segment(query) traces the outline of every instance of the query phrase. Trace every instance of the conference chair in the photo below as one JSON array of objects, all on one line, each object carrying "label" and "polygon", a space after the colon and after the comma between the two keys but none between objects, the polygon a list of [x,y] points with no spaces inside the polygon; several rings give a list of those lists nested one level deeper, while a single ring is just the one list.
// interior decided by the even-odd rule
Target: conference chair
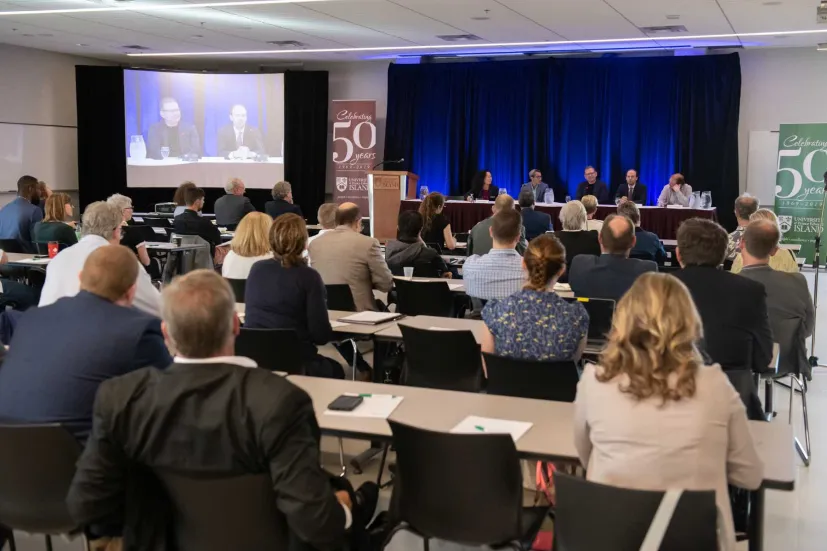
[{"label": "conference chair", "polygon": [[453,331],[421,329],[399,323],[406,353],[406,364],[403,370],[402,383],[409,386],[471,392],[479,392],[482,384],[482,367],[480,349],[471,331]]},{"label": "conference chair", "polygon": [[455,313],[454,300],[447,281],[428,282],[422,281],[412,281],[398,277],[393,279],[397,294],[397,312],[403,314],[411,316],[420,315],[425,315],[443,317],[453,317]]},{"label": "conference chair", "polygon": [[22,244],[18,241],[14,239],[0,239],[0,249],[8,253],[27,253]]},{"label": "conference chair", "polygon": [[611,330],[613,317],[616,304],[614,300],[578,297],[564,297],[564,300],[571,302],[580,302],[584,307],[589,317],[589,324],[587,337],[587,341],[600,343],[606,340],[607,336]]},{"label": "conference chair", "polygon": [[236,302],[239,303],[244,303],[245,299],[246,279],[224,278],[230,285],[234,293]]},{"label": "conference chair", "polygon": [[782,319],[777,316],[770,316],[770,325],[774,336],[780,346],[778,375],[775,381],[786,387],[789,385],[781,382],[783,377],[789,376],[789,383],[790,395],[788,423],[792,425],[794,395],[798,393],[801,397],[801,412],[803,417],[804,439],[804,446],[796,436],[794,440],[796,450],[805,465],[809,466],[811,453],[809,423],[806,395],[808,387],[806,374],[810,373],[813,368],[808,365],[801,365],[807,360],[799,357],[799,352],[802,319]]},{"label": "conference chair", "polygon": [[345,284],[332,284],[325,285],[327,298],[327,308],[330,310],[335,310],[352,312],[356,312],[355,302],[349,285]]},{"label": "conference chair", "polygon": [[[36,425],[0,425],[0,511],[0,524],[14,530],[45,535],[46,550],[52,551],[51,535],[76,534],[81,529],[71,517],[66,504],[66,497],[76,470],[75,466],[82,449],[76,439],[64,428],[56,423]],[[16,549],[13,535],[10,541],[11,550]]]},{"label": "conference chair", "polygon": [[[664,492],[634,490],[610,486],[587,481],[583,479],[555,473],[556,494],[554,547],[556,551],[606,550],[619,551],[639,551],[664,496]],[[668,522],[660,544],[652,548],[662,551],[692,551],[717,549],[717,513],[714,491],[683,491]]]},{"label": "conference chair", "polygon": [[629,257],[636,259],[645,260],[656,261],[655,255],[651,253],[647,252],[639,251],[631,251]]},{"label": "conference chair", "polygon": [[422,538],[424,551],[428,551],[430,539],[435,538],[468,546],[506,547],[516,550],[529,549],[548,511],[548,507],[523,507],[522,477],[518,455],[513,439],[508,434],[454,434],[431,431],[388,420],[393,436],[393,442],[396,452],[396,475],[391,506],[394,517],[402,521],[390,532],[385,543],[386,547],[398,532],[407,531]]},{"label": "conference chair", "polygon": [[246,475],[218,478],[196,473],[155,470],[156,475],[165,488],[173,507],[174,535],[178,549],[189,549],[201,551],[213,551],[265,549],[282,549],[289,538],[289,531],[284,514],[278,509],[269,474]]},{"label": "conference chair", "polygon": [[291,374],[303,374],[303,361],[300,348],[297,342],[298,337],[295,331],[291,329],[260,329],[242,328],[235,342],[235,355],[251,358],[257,363],[259,367],[273,371],[282,371]]},{"label": "conference chair", "polygon": [[574,402],[579,378],[576,364],[573,360],[561,361],[539,361],[511,358],[483,352],[487,375],[487,394],[566,402]]}]

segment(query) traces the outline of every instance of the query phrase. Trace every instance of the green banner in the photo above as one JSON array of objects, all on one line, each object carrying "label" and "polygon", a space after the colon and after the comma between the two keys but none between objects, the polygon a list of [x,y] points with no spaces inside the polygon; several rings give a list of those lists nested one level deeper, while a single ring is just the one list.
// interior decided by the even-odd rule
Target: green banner
[{"label": "green banner", "polygon": [[[798,256],[805,258],[807,263],[812,263],[814,250],[813,244],[815,235],[824,224],[820,217],[825,184],[824,175],[827,170],[827,124],[786,124],[780,126],[775,197],[775,212],[778,216],[783,236],[782,243],[789,244],[800,244],[802,248]],[[822,239],[821,258],[823,264],[827,258],[827,242]]]}]

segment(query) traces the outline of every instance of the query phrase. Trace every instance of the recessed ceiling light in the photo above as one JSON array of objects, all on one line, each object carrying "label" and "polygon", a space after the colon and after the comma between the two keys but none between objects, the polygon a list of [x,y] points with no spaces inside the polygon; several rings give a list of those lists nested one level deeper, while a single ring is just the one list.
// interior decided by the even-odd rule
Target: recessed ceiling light
[{"label": "recessed ceiling light", "polygon": [[77,43],[76,46],[81,47],[87,47],[90,45],[82,43]]},{"label": "recessed ceiling light", "polygon": [[15,16],[84,13],[117,12],[132,11],[144,12],[208,8],[252,6],[286,4],[295,4],[321,2],[326,2],[332,0],[238,0],[232,1],[197,3],[173,4],[133,4],[126,6],[116,6],[92,8],[75,8],[34,10],[0,11],[0,16]]},{"label": "recessed ceiling light", "polygon": [[472,20],[479,21],[485,21],[490,20],[490,17],[482,16],[474,16],[476,17],[471,17]]}]

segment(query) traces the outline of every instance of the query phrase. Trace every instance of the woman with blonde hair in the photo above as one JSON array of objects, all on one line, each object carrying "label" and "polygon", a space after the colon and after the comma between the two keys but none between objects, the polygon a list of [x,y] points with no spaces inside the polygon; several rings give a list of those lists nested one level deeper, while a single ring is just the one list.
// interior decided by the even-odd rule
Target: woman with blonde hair
[{"label": "woman with blonde hair", "polygon": [[432,192],[425,197],[420,206],[419,211],[422,217],[423,223],[421,235],[423,241],[427,244],[437,244],[440,248],[455,249],[457,243],[452,233],[450,223],[445,215],[442,214],[445,203],[445,199],[443,195],[437,192]]},{"label": "woman with blonde hair", "polygon": [[50,195],[45,204],[45,214],[44,219],[34,225],[32,234],[35,243],[44,244],[55,242],[68,246],[77,243],[77,237],[72,222],[67,222],[73,215],[73,207],[71,203],[71,199],[67,194],[58,192]]},{"label": "woman with blonde hair", "polygon": [[259,212],[251,212],[244,216],[237,227],[230,245],[231,250],[224,259],[222,267],[222,276],[229,279],[247,279],[254,264],[259,261],[272,258],[272,252],[269,241],[269,235],[273,220],[269,215]]},{"label": "woman with blonde hair", "polygon": [[[769,265],[773,270],[791,273],[796,273],[800,272],[794,252],[789,249],[779,248],[776,254],[771,255]],[[750,222],[757,220],[768,220],[778,225],[780,230],[780,225],[777,216],[772,210],[765,208],[760,208],[749,217]],[[740,273],[743,268],[743,260],[742,256],[739,252],[733,261],[731,269],[731,273]]]},{"label": "woman with blonde hair", "polygon": [[523,265],[527,274],[527,281],[523,289],[502,300],[488,302],[481,313],[487,328],[481,342],[482,351],[509,357],[542,361],[552,361],[578,359],[585,345],[589,319],[584,307],[579,302],[569,303],[554,292],[554,285],[565,271],[566,252],[560,241],[551,234],[543,234],[530,241],[523,259]]},{"label": "woman with blonde hair", "polygon": [[318,354],[317,345],[324,345],[332,341],[334,337],[328,315],[325,286],[319,273],[308,266],[304,253],[306,249],[308,237],[304,220],[294,212],[279,215],[272,225],[268,236],[273,258],[256,262],[250,272],[245,289],[245,328],[289,329],[295,331],[304,362],[304,371],[306,375],[344,379],[344,371],[338,363]]},{"label": "woman with blonde hair", "polygon": [[702,323],[688,290],[679,280],[667,274],[647,273],[639,277],[617,306],[610,335],[599,365],[587,364],[578,385],[575,407],[575,444],[589,480],[632,489],[663,491],[669,489],[714,490],[722,524],[719,528],[720,549],[730,551],[735,548],[735,535],[727,483],[746,489],[757,489],[763,480],[763,466],[752,440],[743,403],[718,364],[706,365],[697,345],[702,336]]}]

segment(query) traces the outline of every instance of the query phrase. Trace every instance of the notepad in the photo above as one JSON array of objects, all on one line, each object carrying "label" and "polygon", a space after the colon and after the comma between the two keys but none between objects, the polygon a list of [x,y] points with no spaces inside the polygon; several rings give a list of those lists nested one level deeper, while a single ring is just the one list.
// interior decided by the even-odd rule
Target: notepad
[{"label": "notepad", "polygon": [[331,320],[330,323],[332,328],[344,327],[350,324],[346,323],[343,323],[335,320]]},{"label": "notepad", "polygon": [[133,215],[133,221],[137,223],[144,223],[144,219],[141,217],[134,217]]},{"label": "notepad", "polygon": [[553,286],[555,291],[570,292],[571,288],[570,284],[564,283],[557,283]]},{"label": "notepad", "polygon": [[49,258],[33,258],[29,259],[23,259],[16,262],[22,264],[30,264],[41,265],[48,264],[51,259]]},{"label": "notepad", "polygon": [[453,291],[454,290],[459,289],[464,287],[464,283],[448,283],[448,285],[449,289]]},{"label": "notepad", "polygon": [[355,313],[343,318],[339,318],[338,321],[353,324],[359,324],[374,325],[395,320],[401,318],[402,314],[379,312],[364,311],[364,312]]},{"label": "notepad", "polygon": [[325,415],[381,419],[387,419],[403,400],[403,396],[397,396],[381,394],[345,394],[349,396],[361,396],[363,400],[361,404],[352,411],[334,411],[327,409],[324,413]]},{"label": "notepad", "polygon": [[681,205],[667,205],[666,208],[671,209],[679,209],[686,208]]},{"label": "notepad", "polygon": [[156,234],[165,235],[166,235],[166,230],[163,228],[156,227],[152,227],[152,229]]},{"label": "notepad", "polygon": [[475,416],[468,416],[455,426],[450,432],[456,434],[510,434],[515,443],[534,425],[532,423]]}]

